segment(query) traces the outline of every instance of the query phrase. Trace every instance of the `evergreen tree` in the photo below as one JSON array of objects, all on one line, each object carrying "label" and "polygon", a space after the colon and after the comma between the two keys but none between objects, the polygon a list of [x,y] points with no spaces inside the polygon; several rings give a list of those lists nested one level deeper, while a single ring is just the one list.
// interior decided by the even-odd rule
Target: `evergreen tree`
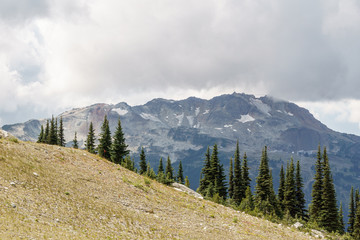
[{"label": "evergreen tree", "polygon": [[243,181],[241,169],[240,154],[239,145],[239,141],[237,141],[236,148],[234,155],[234,170],[233,189],[233,199],[236,205],[238,205],[240,204],[243,197]]},{"label": "evergreen tree", "polygon": [[60,120],[60,122],[58,134],[58,141],[59,139],[58,144],[59,146],[63,146],[64,148],[65,144],[64,130],[63,125],[63,119],[61,115]]},{"label": "evergreen tree", "polygon": [[351,235],[352,235],[354,239],[360,239],[360,208],[357,208],[355,214],[355,218],[354,222],[353,231]]},{"label": "evergreen tree", "polygon": [[120,118],[119,117],[117,127],[115,131],[113,142],[111,146],[111,151],[110,149],[111,156],[111,160],[115,163],[121,163],[125,157],[129,154],[129,150],[127,150],[128,145],[126,145],[124,135],[122,130]]},{"label": "evergreen tree", "polygon": [[211,156],[210,164],[209,181],[213,183],[214,187],[216,187],[216,186],[215,182],[219,171],[219,162],[218,155],[217,144],[214,144],[213,149]]},{"label": "evergreen tree", "polygon": [[334,186],[329,162],[326,151],[326,147],[324,147],[323,160],[324,160],[323,177],[323,193],[322,197],[323,203],[321,210],[321,221],[320,226],[324,227],[324,229],[330,232],[339,230],[338,208],[337,207],[336,195]]},{"label": "evergreen tree", "polygon": [[218,166],[218,170],[215,181],[215,185],[216,193],[218,193],[220,198],[221,197],[224,201],[225,200],[227,195],[226,178],[224,171],[223,164],[219,164]]},{"label": "evergreen tree", "polygon": [[352,233],[354,229],[355,215],[356,212],[355,211],[354,192],[353,187],[351,187],[350,196],[349,210],[348,221],[348,226],[347,230],[350,234]]},{"label": "evergreen tree", "polygon": [[340,234],[344,234],[345,232],[345,225],[343,219],[343,211],[342,202],[340,202],[339,215],[338,213],[339,223],[339,232]]},{"label": "evergreen tree", "polygon": [[295,186],[294,165],[292,157],[291,159],[290,166],[288,162],[285,182],[284,201],[283,199],[284,210],[290,214],[290,216],[294,218],[296,214],[296,203]]},{"label": "evergreen tree", "polygon": [[187,175],[185,178],[185,186],[189,188],[190,188],[190,185],[189,180]]},{"label": "evergreen tree", "polygon": [[233,172],[233,160],[234,159],[230,158],[229,176],[229,187],[228,192],[230,200],[231,199],[233,198],[233,177],[234,179]]},{"label": "evergreen tree", "polygon": [[207,189],[210,183],[210,170],[211,166],[210,151],[209,147],[207,147],[207,150],[205,155],[204,166],[201,171],[201,175],[200,182],[198,190],[198,192],[204,196],[206,196],[207,192]]},{"label": "evergreen tree", "polygon": [[180,159],[178,170],[177,178],[177,182],[181,184],[184,184],[184,179],[183,172],[182,163]]},{"label": "evergreen tree", "polygon": [[312,201],[310,209],[310,218],[313,222],[314,221],[320,220],[320,214],[322,207],[323,201],[322,197],[323,191],[323,165],[320,144],[318,147],[317,159],[315,167],[315,173],[314,180],[315,180],[312,187]]},{"label": "evergreen tree", "polygon": [[85,142],[86,150],[91,153],[95,153],[95,139],[96,141],[95,134],[95,130],[94,130],[92,122],[90,122],[89,131],[87,137],[86,144]]},{"label": "evergreen tree", "polygon": [[245,198],[242,199],[240,206],[239,206],[241,210],[246,211],[250,211],[254,210],[254,202],[250,187],[248,186],[245,193]]},{"label": "evergreen tree", "polygon": [[250,168],[248,166],[247,158],[246,151],[243,156],[243,163],[242,170],[242,174],[243,190],[244,188],[246,192],[247,187],[250,187],[251,182],[250,173],[249,175],[249,170]]},{"label": "evergreen tree", "polygon": [[354,195],[355,199],[355,213],[358,208],[360,203],[360,198],[359,189],[356,189],[355,192],[355,197]]},{"label": "evergreen tree", "polygon": [[110,151],[112,143],[111,134],[109,125],[109,121],[107,119],[107,115],[105,115],[104,118],[103,124],[101,128],[101,131],[99,141],[98,150],[99,156],[104,158],[110,160],[111,156]]},{"label": "evergreen tree", "polygon": [[48,145],[49,141],[49,131],[50,129],[49,124],[49,120],[47,120],[45,130],[44,132],[43,143],[47,143]]},{"label": "evergreen tree", "polygon": [[44,130],[43,125],[41,125],[41,129],[40,133],[38,137],[37,143],[43,143],[44,141]]},{"label": "evergreen tree", "polygon": [[261,163],[260,161],[259,171],[258,175],[256,179],[255,194],[255,205],[259,210],[264,211],[265,205],[265,201],[269,201],[270,195],[270,176],[268,162],[267,152],[267,148],[266,145],[262,152]]},{"label": "evergreen tree", "polygon": [[284,210],[284,205],[283,203],[284,199],[285,183],[285,175],[283,165],[281,165],[279,180],[278,197],[279,204],[281,209]]},{"label": "evergreen tree", "polygon": [[58,139],[57,134],[57,128],[55,124],[55,120],[53,116],[52,117],[50,124],[49,134],[48,139],[48,143],[51,145],[56,145],[58,141],[56,140]]},{"label": "evergreen tree", "polygon": [[164,174],[163,160],[161,156],[159,163],[158,170],[157,174],[163,173]]},{"label": "evergreen tree", "polygon": [[296,215],[302,219],[305,220],[307,219],[307,213],[305,203],[306,205],[305,196],[305,195],[303,191],[303,181],[301,175],[301,170],[300,163],[301,162],[297,161],[296,171],[295,178],[295,186],[296,206]]},{"label": "evergreen tree", "polygon": [[77,133],[76,131],[74,136],[73,143],[73,148],[78,149],[79,145],[78,147],[77,134]]},{"label": "evergreen tree", "polygon": [[143,148],[141,148],[140,158],[140,162],[139,166],[140,164],[139,174],[141,175],[145,173],[146,173],[147,169],[147,166],[145,153]]},{"label": "evergreen tree", "polygon": [[170,180],[173,180],[174,178],[173,173],[173,169],[170,158],[168,155],[167,161],[166,170],[165,169],[166,178]]}]

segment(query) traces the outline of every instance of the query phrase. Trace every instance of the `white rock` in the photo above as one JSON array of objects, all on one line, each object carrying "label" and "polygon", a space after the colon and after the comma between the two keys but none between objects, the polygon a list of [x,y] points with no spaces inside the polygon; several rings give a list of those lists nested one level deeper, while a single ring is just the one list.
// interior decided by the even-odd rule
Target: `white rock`
[{"label": "white rock", "polygon": [[303,225],[303,224],[299,222],[295,222],[297,223],[293,224],[293,227],[298,228],[302,227]]},{"label": "white rock", "polygon": [[15,203],[11,203],[11,206],[14,208],[16,208],[16,204]]},{"label": "white rock", "polygon": [[33,175],[37,177],[39,175],[35,172],[33,172]]},{"label": "white rock", "polygon": [[15,187],[16,185],[16,183],[14,182],[10,182],[10,185]]}]

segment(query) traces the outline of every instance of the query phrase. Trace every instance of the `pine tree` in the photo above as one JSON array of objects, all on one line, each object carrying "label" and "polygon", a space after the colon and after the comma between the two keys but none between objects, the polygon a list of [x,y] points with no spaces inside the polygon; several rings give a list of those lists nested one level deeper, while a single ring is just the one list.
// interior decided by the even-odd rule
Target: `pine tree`
[{"label": "pine tree", "polygon": [[285,175],[283,165],[281,165],[279,180],[278,197],[279,204],[281,209],[284,210],[284,205],[283,203],[284,199],[285,183]]},{"label": "pine tree", "polygon": [[301,170],[300,163],[301,162],[297,161],[296,171],[295,178],[295,186],[296,206],[296,215],[302,219],[305,220],[307,219],[307,213],[305,203],[306,205],[305,196],[305,195],[303,191],[303,181],[301,175]]},{"label": "pine tree", "polygon": [[173,173],[173,169],[170,158],[168,155],[166,168],[165,172],[166,178],[172,181],[174,178]]},{"label": "pine tree", "polygon": [[113,143],[112,143],[110,152],[111,156],[111,160],[115,163],[121,163],[125,157],[129,154],[129,150],[127,150],[128,145],[126,145],[124,135],[122,130],[120,118],[119,117],[117,127],[115,131]]},{"label": "pine tree", "polygon": [[177,182],[181,184],[184,184],[184,179],[183,172],[182,163],[180,159],[178,170],[177,178]]},{"label": "pine tree", "polygon": [[216,193],[218,193],[220,198],[221,197],[224,201],[225,200],[227,195],[226,178],[224,171],[223,164],[219,164],[218,167],[218,171],[215,180],[215,185]]},{"label": "pine tree", "polygon": [[270,195],[270,176],[268,162],[267,152],[267,148],[266,145],[262,152],[261,163],[260,161],[259,171],[258,175],[256,179],[255,194],[255,205],[259,210],[264,212],[265,208],[267,208],[266,204],[267,205],[266,201],[269,201]]},{"label": "pine tree", "polygon": [[230,158],[229,176],[229,187],[228,192],[230,200],[231,199],[233,198],[233,177],[234,179],[233,172],[233,160],[234,159]]},{"label": "pine tree", "polygon": [[316,160],[315,170],[316,172],[314,178],[314,183],[312,187],[312,201],[310,209],[310,218],[311,220],[317,222],[315,221],[320,220],[320,216],[323,203],[322,195],[323,193],[323,165],[320,144],[318,147],[317,162]]},{"label": "pine tree", "polygon": [[111,156],[110,152],[112,143],[111,134],[109,126],[109,120],[108,122],[107,117],[105,114],[103,124],[101,128],[101,131],[99,141],[98,150],[99,156],[104,158],[110,160]]},{"label": "pine tree", "polygon": [[283,199],[284,210],[290,214],[290,216],[294,218],[296,214],[296,201],[295,190],[295,186],[294,165],[292,157],[291,159],[290,166],[288,162],[285,182],[284,201]]},{"label": "pine tree", "polygon": [[323,160],[324,160],[323,177],[323,196],[322,194],[323,204],[321,210],[321,220],[320,225],[326,230],[330,232],[339,230],[338,208],[337,207],[336,195],[334,186],[329,162],[326,151],[326,147],[324,147]]},{"label": "pine tree", "polygon": [[55,119],[55,121],[54,128],[55,126],[54,130],[56,138],[56,143],[53,144],[55,145],[59,145],[59,141],[58,130],[58,122],[56,117]]},{"label": "pine tree", "polygon": [[143,148],[141,148],[140,159],[140,161],[139,166],[140,164],[139,174],[141,175],[145,173],[146,173],[147,169],[147,166],[145,153]]},{"label": "pine tree", "polygon": [[360,239],[360,208],[357,208],[355,213],[355,217],[353,231],[351,235],[355,239]]},{"label": "pine tree", "polygon": [[74,136],[73,143],[73,148],[78,149],[79,145],[78,147],[77,134],[77,133],[76,131]]},{"label": "pine tree", "polygon": [[162,156],[159,161],[158,171],[157,173],[159,176],[160,173],[164,174],[164,172],[163,161]]},{"label": "pine tree", "polygon": [[58,140],[56,127],[55,123],[55,120],[53,116],[52,117],[50,124],[49,134],[48,139],[48,143],[51,145],[56,145],[57,143],[57,138]]},{"label": "pine tree", "polygon": [[185,178],[185,186],[189,188],[190,188],[190,185],[189,180],[187,175]]},{"label": "pine tree", "polygon": [[49,141],[49,131],[50,129],[49,124],[49,120],[47,120],[45,130],[44,132],[43,143],[47,143],[48,145]]},{"label": "pine tree", "polygon": [[63,119],[61,115],[60,120],[60,122],[58,134],[58,141],[59,139],[58,145],[63,146],[65,146],[64,128],[63,127]]},{"label": "pine tree", "polygon": [[354,229],[355,215],[355,207],[354,196],[354,192],[353,187],[351,187],[350,196],[349,210],[348,221],[348,226],[347,230],[350,234],[352,233]]},{"label": "pine tree", "polygon": [[96,141],[95,134],[95,130],[94,130],[92,122],[90,122],[89,131],[87,137],[86,144],[85,142],[86,150],[91,153],[95,153],[95,139]]},{"label": "pine tree", "polygon": [[43,138],[44,140],[44,129],[42,124],[41,127],[40,133],[38,137],[37,143],[43,143],[44,142]]},{"label": "pine tree", "polygon": [[339,232],[340,234],[344,234],[345,232],[345,225],[343,219],[343,211],[342,202],[340,202],[339,215],[338,213],[339,223]]},{"label": "pine tree", "polygon": [[201,171],[201,175],[199,187],[197,191],[204,196],[206,196],[207,192],[207,189],[210,183],[210,170],[211,164],[210,153],[210,149],[208,146],[207,149],[205,156],[204,165]]},{"label": "pine tree", "polygon": [[234,170],[233,189],[233,199],[236,205],[238,205],[240,204],[243,197],[243,181],[241,169],[240,154],[239,145],[239,141],[237,141],[236,148],[234,155]]},{"label": "pine tree", "polygon": [[254,208],[254,202],[250,187],[248,186],[245,193],[245,198],[243,198],[241,203],[240,205],[240,209],[244,210],[245,211],[252,211]]},{"label": "pine tree", "polygon": [[215,188],[216,186],[215,182],[219,171],[219,162],[218,155],[217,144],[214,144],[213,149],[211,156],[210,164],[209,181],[213,184]]},{"label": "pine tree", "polygon": [[251,178],[250,177],[248,163],[246,152],[245,152],[243,156],[243,161],[242,172],[243,190],[244,188],[246,192],[247,187],[250,187],[251,182]]}]

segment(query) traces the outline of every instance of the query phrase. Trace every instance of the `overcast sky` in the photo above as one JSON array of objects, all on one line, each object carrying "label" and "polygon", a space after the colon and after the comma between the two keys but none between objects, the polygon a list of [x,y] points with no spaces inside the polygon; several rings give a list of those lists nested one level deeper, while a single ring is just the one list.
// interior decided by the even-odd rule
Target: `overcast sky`
[{"label": "overcast sky", "polygon": [[0,125],[50,116],[74,107],[80,107],[99,102],[114,103],[124,101],[132,105],[142,104],[156,97],[182,99],[191,96],[207,98],[226,93],[243,92],[260,96],[266,94],[297,103],[307,108],[319,119],[333,129],[360,135],[360,0],[223,0],[76,0],[0,0]]}]

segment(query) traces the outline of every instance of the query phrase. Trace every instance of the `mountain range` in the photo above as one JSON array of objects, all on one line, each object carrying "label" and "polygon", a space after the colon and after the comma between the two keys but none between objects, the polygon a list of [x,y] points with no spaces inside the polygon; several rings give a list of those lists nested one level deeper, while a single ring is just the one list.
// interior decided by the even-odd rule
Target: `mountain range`
[{"label": "mountain range", "polygon": [[[79,143],[83,148],[90,122],[92,121],[98,137],[105,114],[107,115],[112,133],[114,132],[119,118],[120,118],[127,143],[132,155],[137,163],[141,147],[145,148],[147,159],[156,171],[160,157],[166,158],[170,156],[175,170],[180,159],[182,162],[185,174],[189,177],[193,189],[197,188],[207,146],[211,147],[216,143],[219,149],[219,157],[227,170],[230,158],[233,154],[238,140],[242,154],[246,152],[249,160],[252,182],[254,187],[262,149],[266,144],[269,153],[270,163],[274,178],[274,187],[277,188],[279,171],[281,164],[286,164],[291,157],[300,161],[302,167],[306,196],[308,200],[311,195],[311,186],[313,182],[314,165],[319,144],[327,147],[337,193],[339,199],[346,203],[351,185],[358,186],[359,182],[360,137],[355,135],[340,133],[330,129],[319,121],[307,110],[293,103],[266,96],[258,98],[252,95],[234,93],[215,97],[209,100],[192,97],[178,101],[162,99],[155,99],[143,105],[131,106],[124,102],[116,104],[97,104],[64,112],[58,116],[63,118],[64,127],[67,146],[71,146],[76,130]],[[46,124],[46,119],[33,120],[22,123],[2,126],[2,129],[24,141],[36,141],[42,125]]]}]

